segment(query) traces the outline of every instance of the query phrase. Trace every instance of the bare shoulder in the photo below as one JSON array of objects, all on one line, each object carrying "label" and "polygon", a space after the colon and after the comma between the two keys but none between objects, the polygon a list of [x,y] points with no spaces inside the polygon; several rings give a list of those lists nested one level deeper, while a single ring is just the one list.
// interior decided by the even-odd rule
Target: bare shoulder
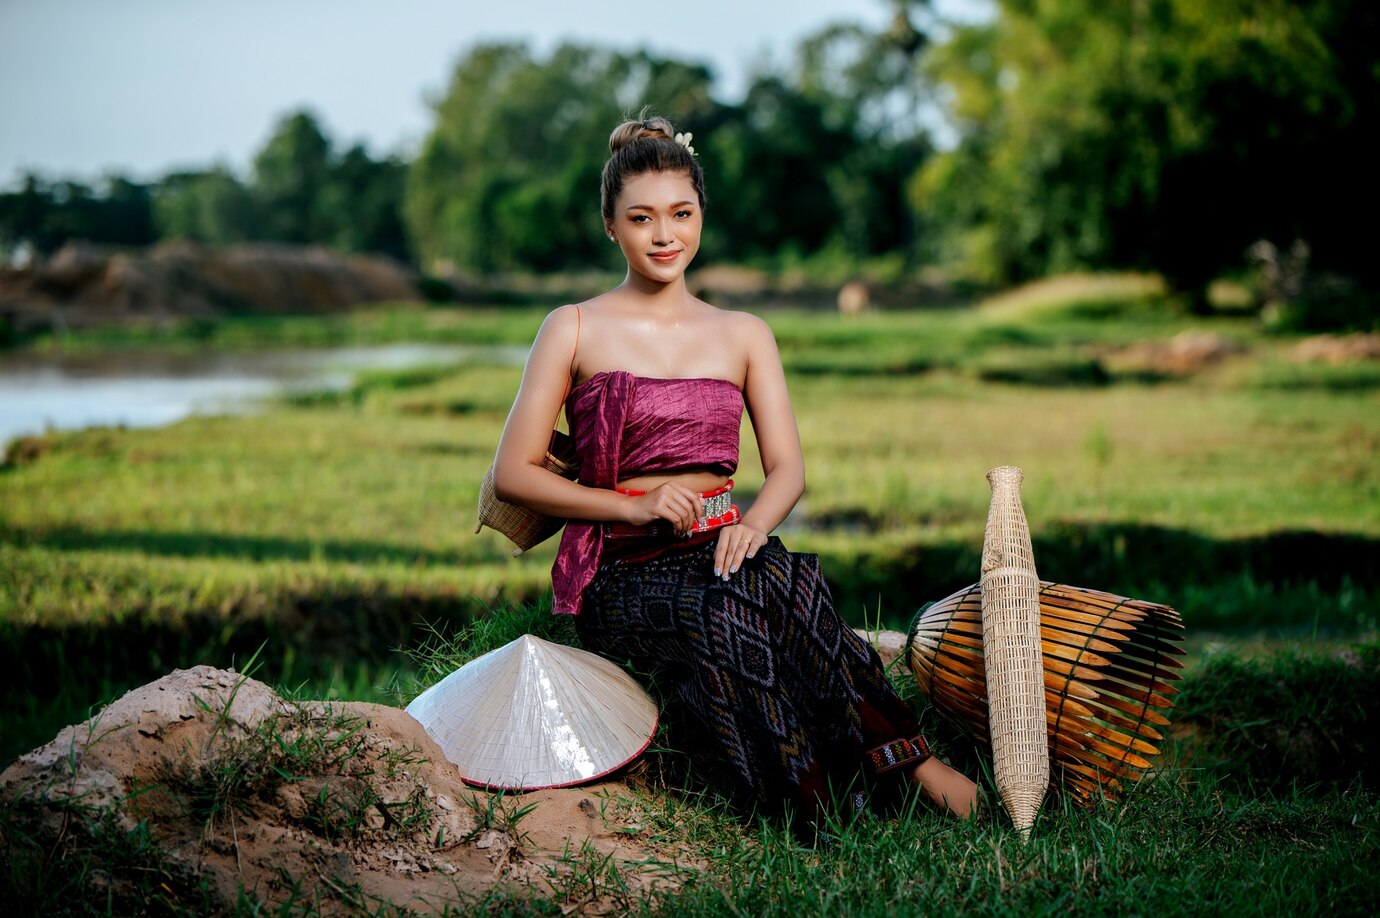
[{"label": "bare shoulder", "polygon": [[551,310],[544,319],[536,335],[528,363],[544,364],[548,361],[567,362],[572,359],[580,337],[581,311],[576,304],[567,304]]},{"label": "bare shoulder", "polygon": [[752,313],[716,307],[709,304],[703,304],[704,309],[711,315],[712,321],[719,325],[724,333],[755,339],[773,337],[769,327],[762,319]]},{"label": "bare shoulder", "polygon": [[543,328],[549,328],[555,330],[563,329],[567,326],[573,329],[580,320],[581,314],[586,304],[568,304],[557,307],[548,313],[543,322]]},{"label": "bare shoulder", "polygon": [[775,354],[777,350],[776,342],[770,326],[761,318],[748,312],[721,310],[727,329],[733,340],[742,342],[747,349],[749,358],[767,353]]},{"label": "bare shoulder", "polygon": [[731,321],[735,323],[735,331],[746,334],[775,340],[773,334],[768,324],[760,317],[751,313],[738,311],[732,311],[727,313],[731,317]]},{"label": "bare shoulder", "polygon": [[717,327],[716,336],[720,341],[731,342],[730,348],[739,364],[739,372],[743,374],[744,386],[754,372],[754,368],[780,367],[780,359],[774,335],[767,323],[759,317],[751,313],[711,307]]},{"label": "bare shoulder", "polygon": [[537,335],[538,341],[573,344],[578,336],[586,304],[566,304],[551,310],[544,319]]}]

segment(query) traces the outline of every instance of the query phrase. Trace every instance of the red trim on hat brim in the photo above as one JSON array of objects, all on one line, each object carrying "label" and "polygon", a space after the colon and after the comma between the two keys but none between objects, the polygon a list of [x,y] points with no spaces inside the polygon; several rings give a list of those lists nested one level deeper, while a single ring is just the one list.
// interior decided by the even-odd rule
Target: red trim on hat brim
[{"label": "red trim on hat brim", "polygon": [[644,753],[651,745],[659,725],[659,712],[652,729],[652,732],[645,743],[634,753],[617,765],[598,774],[575,781],[553,784],[509,786],[484,783],[461,775],[462,781],[468,786],[489,791],[499,791],[526,792],[548,789],[559,789],[580,786],[595,782],[625,767]]}]

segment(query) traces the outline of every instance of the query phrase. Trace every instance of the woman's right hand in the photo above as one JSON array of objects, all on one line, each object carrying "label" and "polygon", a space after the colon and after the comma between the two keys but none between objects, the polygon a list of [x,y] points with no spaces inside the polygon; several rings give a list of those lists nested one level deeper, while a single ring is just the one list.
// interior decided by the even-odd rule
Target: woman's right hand
[{"label": "woman's right hand", "polygon": [[628,498],[626,522],[636,525],[646,525],[658,520],[664,520],[670,523],[678,535],[685,535],[691,532],[696,522],[704,517],[703,500],[698,493],[675,481],[667,481],[639,496]]}]

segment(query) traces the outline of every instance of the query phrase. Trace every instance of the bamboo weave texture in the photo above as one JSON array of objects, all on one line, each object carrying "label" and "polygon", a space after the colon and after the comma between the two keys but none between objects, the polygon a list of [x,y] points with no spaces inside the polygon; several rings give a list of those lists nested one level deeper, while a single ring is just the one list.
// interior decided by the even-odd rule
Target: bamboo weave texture
[{"label": "bamboo weave texture", "polygon": [[1049,752],[1046,740],[1039,619],[1039,586],[1028,527],[1020,499],[1021,469],[1004,465],[990,470],[987,476],[992,493],[984,540],[981,580],[982,628],[987,672],[989,732],[993,753],[995,786],[1014,825],[1022,834],[1028,834],[1037,816],[1049,781]]},{"label": "bamboo weave texture", "polygon": [[[1179,674],[1183,625],[1178,613],[1168,606],[1074,586],[1041,581],[1039,588],[1040,626],[1046,735],[1052,762],[1051,787],[1069,796],[1078,806],[1089,806],[1101,798],[1115,799],[1150,768],[1170,721]],[[981,741],[990,742],[987,720],[987,685],[979,584],[972,584],[920,612],[909,633],[907,659],[918,682],[937,709]]]},{"label": "bamboo weave texture", "polygon": [[[491,466],[482,480],[478,500],[478,521],[475,532],[486,526],[507,536],[517,547],[512,555],[517,556],[549,538],[564,526],[565,520],[500,500],[496,495],[493,482],[495,469]],[[579,463],[573,439],[563,431],[553,430],[552,438],[543,463],[546,469],[573,481],[579,475]]]}]

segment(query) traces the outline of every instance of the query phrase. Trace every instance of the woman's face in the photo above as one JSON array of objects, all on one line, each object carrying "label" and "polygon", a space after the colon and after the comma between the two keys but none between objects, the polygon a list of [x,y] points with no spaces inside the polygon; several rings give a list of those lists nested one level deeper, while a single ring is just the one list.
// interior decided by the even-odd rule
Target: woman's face
[{"label": "woman's face", "polygon": [[614,205],[612,218],[606,222],[606,232],[617,241],[632,271],[654,282],[669,283],[681,277],[698,250],[702,225],[702,214],[692,182],[687,174],[672,172],[649,172],[628,178]]}]

